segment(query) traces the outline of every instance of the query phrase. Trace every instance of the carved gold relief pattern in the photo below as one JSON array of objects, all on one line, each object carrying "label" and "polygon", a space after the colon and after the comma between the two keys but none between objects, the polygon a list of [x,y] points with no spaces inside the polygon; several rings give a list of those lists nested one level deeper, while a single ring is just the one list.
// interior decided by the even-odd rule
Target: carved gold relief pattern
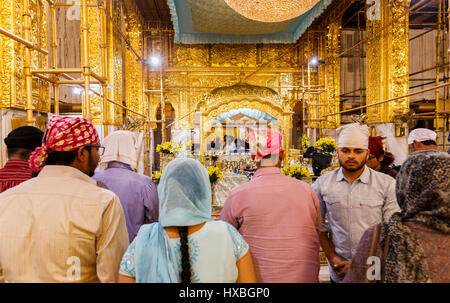
[{"label": "carved gold relief pattern", "polygon": [[[123,99],[123,61],[121,44],[122,42],[122,38],[119,32],[115,30],[113,24],[120,24],[120,6],[122,5],[121,1],[113,1],[111,8],[108,4],[108,8],[113,21],[108,19],[107,35],[108,43],[108,78],[113,87],[109,89],[108,97],[121,104]],[[109,123],[113,125],[119,126],[123,124],[123,109],[115,105],[108,103],[109,115],[110,119]]]},{"label": "carved gold relief pattern", "polygon": [[[371,67],[366,70],[367,77],[366,94],[367,105],[394,97],[403,95],[408,93],[409,81],[409,20],[407,12],[410,0],[381,0],[381,20],[376,20],[368,21],[367,28],[367,38],[368,38],[366,55],[367,65]],[[367,108],[368,123],[376,123],[393,122],[394,115],[404,113],[409,110],[409,103],[408,98],[402,99],[381,105]],[[380,28],[392,22],[393,25],[387,26],[386,34],[380,35]]]},{"label": "carved gold relief pattern", "polygon": [[[388,6],[389,17],[387,22],[395,21],[389,29],[389,35],[390,37],[387,50],[389,55],[387,56],[390,60],[389,65],[389,87],[386,98],[387,99],[408,94],[409,90],[409,16],[408,11],[410,0],[390,0]],[[385,122],[394,122],[394,116],[404,114],[409,111],[409,98],[402,98],[385,104],[384,113],[383,117]]]},{"label": "carved gold relief pattern", "polygon": [[[92,72],[96,73],[97,75],[101,75],[100,71],[101,57],[100,50],[99,21],[98,8],[88,8],[88,17],[89,31],[88,35],[89,45],[89,64]],[[89,97],[91,115],[91,119],[94,124],[98,125],[102,125],[102,99],[98,95],[92,94]],[[99,85],[92,85],[91,89],[101,93]]]},{"label": "carved gold relief pattern", "polygon": [[[381,20],[372,20],[374,21],[367,20],[367,35],[366,58],[367,66],[371,67],[366,69],[366,77],[367,81],[366,86],[366,104],[371,104],[382,100],[382,93],[381,89],[382,81],[382,62],[384,54],[382,52],[382,39],[375,39],[377,34],[382,25]],[[380,106],[374,106],[372,107],[368,107],[366,111],[368,118],[368,123],[375,123],[381,120],[381,113]]]},{"label": "carved gold relief pattern", "polygon": [[[0,108],[6,108],[10,106],[10,102],[15,99],[15,89],[13,89],[15,76],[14,71],[15,60],[13,60],[14,56],[15,44],[19,44],[6,36],[0,34]],[[14,11],[13,9],[15,1],[13,0],[5,0],[0,2],[0,26],[6,30],[14,33]]]},{"label": "carved gold relief pattern", "polygon": [[211,54],[212,66],[217,67],[227,67],[231,66],[238,67],[257,67],[256,58],[256,45],[231,45],[215,44],[211,46]]},{"label": "carved gold relief pattern", "polygon": [[182,67],[205,67],[209,65],[208,56],[208,45],[191,45],[188,47],[184,45],[174,44],[173,52],[174,56],[172,60],[172,65]]},{"label": "carved gold relief pattern", "polygon": [[[0,82],[1,86],[0,91],[0,108],[14,107],[24,109],[26,101],[25,81],[24,70],[24,58],[25,46],[3,35],[0,35]],[[47,17],[48,5],[46,1],[36,0],[30,1],[31,31],[32,42],[47,50],[48,36]],[[24,32],[23,25],[23,9],[21,1],[0,1],[0,26],[16,35],[23,37]],[[48,112],[50,109],[50,101],[49,84],[41,80],[33,79],[32,86],[32,100],[34,109],[43,112]],[[47,56],[38,52],[33,50],[31,53],[31,66],[35,68],[41,67],[46,68],[48,64]]]},{"label": "carved gold relief pattern", "polygon": [[[126,51],[126,60],[125,67],[126,75],[125,79],[126,87],[126,106],[135,111],[143,114],[143,84],[142,79],[143,73],[142,63],[137,61],[138,59],[132,50],[127,48]],[[126,1],[124,2],[126,9],[126,34],[131,45],[136,52],[142,57],[143,52],[142,37],[142,25],[137,6],[131,1]]]},{"label": "carved gold relief pattern", "polygon": [[288,44],[289,45],[281,44],[266,44],[261,47],[261,64],[266,64],[270,67],[292,67],[297,66],[295,58],[294,45]]},{"label": "carved gold relief pattern", "polygon": [[[327,107],[326,113],[334,113],[339,112],[340,106],[340,60],[339,56],[340,42],[340,29],[341,27],[340,20],[332,23],[328,26],[327,39],[327,63],[326,67],[327,71]],[[327,128],[336,128],[340,126],[340,115],[327,116]]]},{"label": "carved gold relief pattern", "polygon": [[[26,98],[25,84],[24,65],[24,59],[25,47],[22,43],[14,42],[14,48],[12,60],[13,60],[13,74],[11,78],[12,90],[10,104],[18,108],[25,108]],[[13,1],[13,6],[12,17],[13,27],[11,28],[13,33],[22,37],[24,36],[23,30],[22,5],[21,1]]]}]

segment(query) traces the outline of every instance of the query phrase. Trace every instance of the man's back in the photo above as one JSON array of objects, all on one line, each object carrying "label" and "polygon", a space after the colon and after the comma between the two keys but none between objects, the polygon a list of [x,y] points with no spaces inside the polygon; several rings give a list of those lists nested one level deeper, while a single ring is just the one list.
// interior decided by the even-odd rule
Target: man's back
[{"label": "man's back", "polygon": [[23,183],[7,191],[0,195],[0,273],[7,282],[115,282],[121,258],[128,245],[128,240],[123,212],[119,200],[112,192],[96,187],[95,182],[81,172],[69,166],[45,166],[39,176]]},{"label": "man's back", "polygon": [[21,183],[31,178],[32,176],[32,171],[27,161],[19,160],[8,160],[5,165],[0,171],[0,193]]},{"label": "man's back", "polygon": [[301,181],[282,175],[280,169],[275,167],[266,167],[258,170],[251,181],[234,189],[228,197],[220,219],[228,222],[237,228],[249,245],[253,258],[257,280],[261,282],[318,282],[319,262],[319,231],[321,219],[319,202],[309,185]]},{"label": "man's back", "polygon": [[123,207],[130,242],[132,242],[138,232],[141,225],[156,222],[158,221],[158,199],[156,187],[151,179],[147,176],[136,173],[130,169],[122,167],[116,167],[114,168],[109,168],[105,170],[97,172],[93,177],[94,180],[101,181],[112,191],[118,196]]}]

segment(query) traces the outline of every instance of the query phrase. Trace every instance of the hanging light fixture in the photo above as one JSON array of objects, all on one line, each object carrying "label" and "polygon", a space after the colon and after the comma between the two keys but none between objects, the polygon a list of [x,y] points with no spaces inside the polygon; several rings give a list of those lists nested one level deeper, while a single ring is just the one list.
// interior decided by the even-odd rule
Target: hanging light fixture
[{"label": "hanging light fixture", "polygon": [[247,18],[252,20],[264,22],[279,22],[288,20],[300,16],[312,8],[320,0],[256,0],[252,1],[232,0],[224,0],[233,10]]}]

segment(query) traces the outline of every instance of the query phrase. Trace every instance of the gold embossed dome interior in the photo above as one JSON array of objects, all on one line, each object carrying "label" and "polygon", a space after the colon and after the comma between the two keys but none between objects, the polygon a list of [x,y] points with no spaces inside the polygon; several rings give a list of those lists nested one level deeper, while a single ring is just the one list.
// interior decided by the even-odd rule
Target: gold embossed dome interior
[{"label": "gold embossed dome interior", "polygon": [[279,22],[289,20],[299,16],[311,9],[320,0],[257,0],[253,1],[231,0],[224,0],[231,8],[240,14],[249,19],[262,22]]}]

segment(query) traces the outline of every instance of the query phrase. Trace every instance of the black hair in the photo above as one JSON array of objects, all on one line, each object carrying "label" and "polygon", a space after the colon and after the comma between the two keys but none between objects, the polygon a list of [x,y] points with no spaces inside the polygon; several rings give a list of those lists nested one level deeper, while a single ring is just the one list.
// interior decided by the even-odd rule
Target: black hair
[{"label": "black hair", "polygon": [[433,140],[424,140],[426,141],[421,141],[421,143],[428,146],[431,145],[437,145],[435,141]]},{"label": "black hair", "polygon": [[182,268],[181,277],[181,282],[184,283],[191,283],[191,267],[189,254],[188,237],[188,227],[186,226],[180,226],[179,225],[178,230],[180,237],[180,241],[181,247],[180,245],[181,259]]},{"label": "black hair", "polygon": [[13,148],[7,148],[7,154],[8,158],[10,158],[14,156],[18,156],[21,159],[25,161],[27,161],[33,151],[34,150],[19,147],[15,147]]},{"label": "black hair", "polygon": [[[77,150],[79,149],[76,149],[72,151],[54,151],[50,153],[49,153],[48,157],[45,162],[45,165],[61,165],[70,166],[75,161],[77,154]],[[91,146],[84,146],[90,153]]]},{"label": "black hair", "polygon": [[54,151],[49,154],[48,157],[45,162],[45,165],[64,165],[68,166],[72,164],[73,163],[75,159],[77,154],[77,150],[72,150],[74,151],[66,151],[68,152],[62,151]]}]

